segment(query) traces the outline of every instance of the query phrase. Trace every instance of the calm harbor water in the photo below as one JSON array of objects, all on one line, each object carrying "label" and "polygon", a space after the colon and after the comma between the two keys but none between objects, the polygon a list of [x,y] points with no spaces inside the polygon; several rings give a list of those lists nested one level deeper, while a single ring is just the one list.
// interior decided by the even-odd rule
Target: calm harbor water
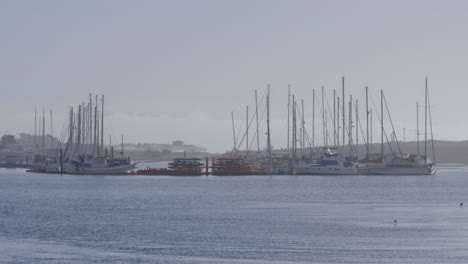
[{"label": "calm harbor water", "polygon": [[[21,170],[0,169],[0,263],[313,263],[468,263],[468,169],[439,169],[436,176],[248,176],[241,177],[80,176],[29,174]],[[465,201],[465,208],[459,205]]]}]

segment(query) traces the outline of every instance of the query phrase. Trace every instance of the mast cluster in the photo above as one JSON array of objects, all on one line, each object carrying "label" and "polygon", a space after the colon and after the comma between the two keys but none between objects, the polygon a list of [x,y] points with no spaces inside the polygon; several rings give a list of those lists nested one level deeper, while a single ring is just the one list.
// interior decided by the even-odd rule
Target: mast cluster
[{"label": "mast cluster", "polygon": [[[345,89],[345,78],[341,77],[341,94],[333,88],[332,110],[328,102],[326,90],[322,85],[319,98],[316,91],[312,89],[311,131],[309,130],[306,121],[307,111],[305,107],[306,100],[300,99],[293,93],[290,85],[288,85],[287,114],[287,156],[290,165],[298,164],[303,160],[312,160],[320,156],[324,149],[334,149],[352,158],[356,158],[363,154],[368,158],[383,157],[385,143],[393,154],[403,154],[391,116],[389,108],[383,91],[380,91],[380,110],[374,105],[370,107],[369,87],[364,87],[365,95],[365,107],[361,107],[361,111],[365,111],[365,118],[360,118],[359,100],[351,94],[347,95]],[[231,113],[234,144],[233,154],[239,156],[239,149],[245,143],[245,156],[248,156],[255,139],[258,153],[260,150],[259,106],[258,102],[257,91],[255,91],[255,113],[249,117],[249,107],[246,105],[246,126],[244,134],[235,131],[234,113]],[[270,123],[270,86],[269,84],[261,101],[266,98],[266,141],[266,153],[271,161],[272,153]],[[373,138],[373,117],[378,118],[380,129],[380,153],[374,153]],[[424,140],[424,156],[427,161],[428,110],[427,85],[426,81],[425,117]],[[417,124],[416,133],[418,153],[419,155],[419,113],[417,113]],[[256,125],[256,137],[248,137],[252,123]],[[318,133],[322,138],[317,140],[317,117],[322,126]],[[391,126],[390,138],[385,130],[385,122]],[[373,115],[376,111],[378,115]]]},{"label": "mast cluster", "polygon": [[65,143],[60,143],[56,151],[59,149],[63,149],[63,155],[68,157],[87,156],[94,157],[107,155],[104,143],[104,94],[100,98],[96,95],[93,100],[92,93],[89,96],[89,101],[80,103],[76,108],[70,106],[68,115],[66,129],[62,132],[60,141]]}]

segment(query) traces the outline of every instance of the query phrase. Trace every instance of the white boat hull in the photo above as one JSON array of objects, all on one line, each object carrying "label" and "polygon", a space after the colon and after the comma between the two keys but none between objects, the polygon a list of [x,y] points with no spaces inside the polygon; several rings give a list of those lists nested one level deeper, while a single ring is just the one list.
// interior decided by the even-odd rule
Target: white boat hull
[{"label": "white boat hull", "polygon": [[431,175],[435,174],[436,170],[435,166],[423,166],[419,167],[410,167],[406,168],[398,167],[381,167],[367,168],[363,169],[364,173],[364,174],[371,175]]},{"label": "white boat hull", "polygon": [[357,175],[358,173],[357,169],[352,167],[297,167],[295,171],[295,175]]},{"label": "white boat hull", "polygon": [[128,165],[121,166],[107,167],[80,167],[79,170],[71,171],[67,172],[73,174],[123,174],[135,168],[136,164],[132,164]]}]

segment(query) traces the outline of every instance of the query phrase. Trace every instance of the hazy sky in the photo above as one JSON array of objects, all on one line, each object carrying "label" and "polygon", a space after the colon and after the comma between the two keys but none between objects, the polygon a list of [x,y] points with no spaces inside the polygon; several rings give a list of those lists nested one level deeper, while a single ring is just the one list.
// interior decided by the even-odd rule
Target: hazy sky
[{"label": "hazy sky", "polygon": [[341,89],[341,76],[345,76],[347,93],[361,99],[360,106],[364,106],[364,86],[369,86],[374,102],[379,103],[379,90],[384,89],[398,134],[405,128],[408,141],[415,139],[416,101],[424,101],[424,78],[429,77],[435,137],[439,139],[457,140],[468,139],[468,124],[466,117],[468,90],[468,1],[311,1],[271,1],[219,1],[113,1],[0,1],[0,99],[0,133],[34,132],[34,107],[53,109],[55,134],[60,132],[69,106],[76,106],[87,98],[89,93],[106,95],[106,135],[111,134],[116,138],[123,133],[127,141],[161,143],[181,139],[188,143],[204,146],[213,151],[223,151],[232,148],[231,110],[235,112],[237,130],[245,123],[245,107],[248,103],[253,110],[253,90],[264,91],[267,84],[271,84],[272,143],[277,147],[286,145],[287,89],[288,83],[297,97],[305,99],[306,126],[310,126],[312,90],[324,86],[331,105],[332,89]]}]

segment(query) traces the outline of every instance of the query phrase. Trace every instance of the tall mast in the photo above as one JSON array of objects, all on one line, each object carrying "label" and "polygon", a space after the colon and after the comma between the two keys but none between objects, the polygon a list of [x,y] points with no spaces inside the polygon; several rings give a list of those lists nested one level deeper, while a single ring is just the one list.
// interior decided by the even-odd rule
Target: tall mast
[{"label": "tall mast", "polygon": [[384,128],[383,121],[384,116],[383,111],[383,90],[381,90],[381,152],[382,164],[384,160]]},{"label": "tall mast", "polygon": [[290,85],[288,85],[288,110],[287,129],[287,146],[288,154],[289,162],[291,157],[290,148],[290,110],[291,102]]},{"label": "tall mast", "polygon": [[416,124],[417,141],[417,152],[418,156],[420,154],[419,141],[419,137],[420,133],[419,132],[419,104],[417,101],[416,106],[416,119],[417,117]]},{"label": "tall mast", "polygon": [[322,85],[321,89],[322,101],[322,117],[323,139],[323,146],[325,147],[327,145],[326,140],[326,132],[325,115],[324,97],[324,88]]},{"label": "tall mast", "polygon": [[101,143],[102,153],[104,150],[104,95],[102,95],[101,110]]},{"label": "tall mast", "polygon": [[428,98],[427,100],[428,87],[427,78],[426,76],[425,85],[425,126],[424,143],[424,152],[425,164],[427,164],[427,106]]},{"label": "tall mast", "polygon": [[333,145],[336,146],[336,89],[334,89],[333,92],[333,132],[334,130],[333,139]]},{"label": "tall mast", "polygon": [[296,163],[297,157],[297,109],[296,98],[293,94],[293,106],[292,104],[293,110],[293,149],[293,155],[294,163]]},{"label": "tall mast", "polygon": [[97,94],[95,100],[94,123],[94,151],[96,151],[96,154],[99,155],[99,153],[98,148],[99,148],[97,139],[98,133],[97,135],[98,124],[98,120],[97,122],[98,117],[97,112]]},{"label": "tall mast", "polygon": [[50,119],[51,125],[50,123],[51,128],[50,126],[51,130],[51,147],[52,151],[54,149],[53,134],[53,123],[52,110],[50,110]]},{"label": "tall mast", "polygon": [[293,150],[292,153],[293,159],[293,163],[295,164],[297,156],[297,132],[296,113],[296,106],[295,95],[293,95],[292,98],[292,127],[293,131],[292,136],[292,146]]},{"label": "tall mast", "polygon": [[46,151],[45,136],[45,108],[43,108],[43,113],[42,117],[43,121],[42,126],[42,148],[44,152],[45,155]]},{"label": "tall mast", "polygon": [[[301,113],[299,112],[299,117],[300,121],[299,132],[299,143],[301,151],[302,151],[303,146],[302,143],[303,143],[302,141],[303,129],[302,122]],[[298,112],[299,110],[298,108]]]},{"label": "tall mast", "polygon": [[89,106],[88,104],[89,110],[89,118],[88,116],[89,122],[89,128],[88,126],[89,131],[88,132],[89,136],[89,140],[88,144],[89,148],[89,154],[93,155],[94,153],[94,148],[93,135],[92,130],[93,132],[93,124],[92,119],[93,121],[92,108],[93,110],[92,103],[92,96],[90,92],[89,97]]},{"label": "tall mast", "polygon": [[100,152],[101,145],[100,147],[100,110],[97,110],[96,127],[96,143],[97,155],[98,155],[102,154]]},{"label": "tall mast", "polygon": [[349,113],[348,130],[348,140],[350,149],[350,153],[352,156],[353,150],[353,141],[352,128],[353,124],[352,117],[352,104],[353,100],[352,99],[352,95],[350,95],[349,108]]},{"label": "tall mast", "polygon": [[312,147],[315,148],[315,89],[313,89],[312,112]]},{"label": "tall mast", "polygon": [[235,157],[237,154],[237,147],[236,136],[235,129],[234,120],[234,116],[233,112],[231,112],[232,126],[233,134],[234,152]]},{"label": "tall mast", "polygon": [[366,85],[365,89],[366,97],[366,151],[368,155],[370,151],[369,146],[369,116],[368,99],[368,88]]},{"label": "tall mast", "polygon": [[291,159],[290,140],[290,116],[291,96],[290,89],[290,85],[288,85],[288,106],[287,129],[287,142],[288,160],[288,170],[291,171]]},{"label": "tall mast", "polygon": [[78,109],[77,124],[77,145],[79,149],[78,154],[81,154],[81,128],[82,130],[81,123],[81,114],[82,112],[81,105],[78,105]]},{"label": "tall mast", "polygon": [[248,106],[246,106],[246,156],[248,155],[249,147],[249,115]]},{"label": "tall mast", "polygon": [[345,80],[343,75],[342,80],[342,130],[343,130],[342,140],[343,148],[345,145],[345,110]]},{"label": "tall mast", "polygon": [[74,131],[73,122],[74,124],[73,118],[74,114],[73,113],[73,107],[70,107],[70,122],[69,126],[70,132],[69,145],[69,149],[71,149],[74,141],[73,142],[74,135]]},{"label": "tall mast", "polygon": [[[356,110],[355,115],[355,122],[356,132],[355,136],[356,140],[355,138],[356,152],[357,152],[357,147],[359,143],[359,124],[358,107],[358,101],[356,98],[356,106],[355,104],[356,109],[354,110]],[[356,153],[357,156],[358,153]]]},{"label": "tall mast", "polygon": [[272,167],[272,159],[271,148],[271,144],[270,125],[270,84],[268,84],[267,101],[267,137],[268,135],[267,142],[268,147],[269,163],[271,169]]},{"label": "tall mast", "polygon": [[337,136],[336,134],[337,140],[337,144],[339,148],[340,146],[340,98],[341,97],[337,96]]},{"label": "tall mast", "polygon": [[87,110],[86,110],[84,102],[82,104],[82,139],[84,147],[83,153],[86,153],[86,140],[87,142],[86,133],[86,124],[87,124],[86,120],[86,116]]},{"label": "tall mast", "polygon": [[34,151],[36,151],[37,147],[37,108],[35,108],[35,115],[34,130]]},{"label": "tall mast", "polygon": [[88,124],[87,120],[88,114],[88,109],[84,102],[82,104],[83,113],[82,126],[82,135],[84,147],[83,154],[87,154],[88,152],[88,144],[87,146],[88,140],[87,134],[88,132]]},{"label": "tall mast", "polygon": [[[255,88],[255,96],[256,112],[255,110],[256,118],[256,133],[257,147],[257,151],[260,152],[259,134],[258,111],[258,104],[257,95],[257,91]],[[288,134],[289,132],[289,120],[288,121]],[[288,136],[289,138],[289,133]],[[289,114],[288,117],[289,118]],[[289,148],[288,149],[289,151]]]},{"label": "tall mast", "polygon": [[372,109],[369,110],[370,128],[370,139],[369,152],[372,152],[373,148],[373,127],[372,123],[373,121],[372,116],[373,118],[372,111],[373,113]]},{"label": "tall mast", "polygon": [[302,145],[302,153],[304,152],[305,146],[305,128],[304,111],[304,101],[305,100],[301,99],[302,109],[302,123],[301,121],[302,127],[302,139],[301,137],[302,143],[301,143]]},{"label": "tall mast", "polygon": [[124,158],[124,148],[123,137],[123,133],[121,136],[121,156],[123,160]]}]

